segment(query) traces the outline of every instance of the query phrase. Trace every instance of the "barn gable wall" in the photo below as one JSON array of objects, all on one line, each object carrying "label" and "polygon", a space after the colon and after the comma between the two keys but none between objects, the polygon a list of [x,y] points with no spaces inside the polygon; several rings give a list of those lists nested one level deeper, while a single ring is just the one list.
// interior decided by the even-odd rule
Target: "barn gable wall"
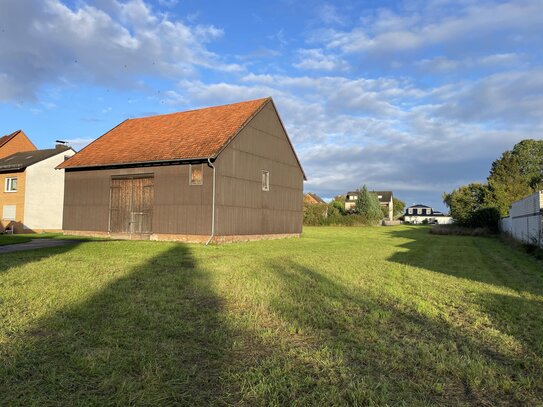
[{"label": "barn gable wall", "polygon": [[[217,193],[216,197],[217,235],[235,235],[301,233],[303,212],[303,175],[275,109],[272,103],[268,103],[241,131],[219,156],[216,163],[217,169]],[[262,170],[270,172],[270,191],[262,191]]]}]

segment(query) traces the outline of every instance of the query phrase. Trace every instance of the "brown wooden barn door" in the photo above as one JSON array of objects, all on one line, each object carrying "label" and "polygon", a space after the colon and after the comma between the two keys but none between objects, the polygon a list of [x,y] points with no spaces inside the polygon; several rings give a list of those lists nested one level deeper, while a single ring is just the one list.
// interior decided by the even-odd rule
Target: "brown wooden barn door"
[{"label": "brown wooden barn door", "polygon": [[154,178],[133,178],[131,217],[131,233],[139,235],[152,234],[152,214],[154,191]]},{"label": "brown wooden barn door", "polygon": [[110,232],[115,233],[130,233],[130,210],[131,206],[132,186],[131,179],[111,179],[111,186],[110,219]]},{"label": "brown wooden barn door", "polygon": [[135,235],[140,238],[152,234],[152,213],[154,193],[154,179],[151,177],[140,177],[138,178],[115,178],[111,180],[110,224],[110,232],[115,233]]}]

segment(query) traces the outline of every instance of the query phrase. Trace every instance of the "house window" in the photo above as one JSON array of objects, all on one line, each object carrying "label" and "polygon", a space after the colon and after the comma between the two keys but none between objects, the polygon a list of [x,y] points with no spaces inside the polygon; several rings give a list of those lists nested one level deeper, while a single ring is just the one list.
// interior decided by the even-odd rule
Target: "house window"
[{"label": "house window", "polygon": [[16,206],[14,205],[4,205],[3,208],[2,219],[12,221],[16,219]]},{"label": "house window", "polygon": [[417,213],[421,215],[423,214],[423,210],[421,209],[417,209]]},{"label": "house window", "polygon": [[411,208],[408,209],[408,214],[413,214],[413,209]]},{"label": "house window", "polygon": [[202,185],[203,183],[203,164],[199,164],[195,165],[190,164],[189,167],[189,181],[190,185]]},{"label": "house window", "polygon": [[5,192],[17,192],[17,178],[15,177],[11,177],[13,178],[6,178],[5,181]]},{"label": "house window", "polygon": [[262,190],[265,191],[269,191],[270,186],[269,183],[269,171],[262,170]]},{"label": "house window", "polygon": [[430,209],[426,209],[426,214],[428,215],[432,214],[431,213]]}]

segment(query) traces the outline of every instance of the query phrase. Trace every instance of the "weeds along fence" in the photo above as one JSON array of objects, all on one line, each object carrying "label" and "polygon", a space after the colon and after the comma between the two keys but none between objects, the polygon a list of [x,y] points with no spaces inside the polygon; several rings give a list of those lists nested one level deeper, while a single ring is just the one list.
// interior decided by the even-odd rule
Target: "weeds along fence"
[{"label": "weeds along fence", "polygon": [[513,203],[510,208],[509,216],[500,220],[500,230],[504,233],[508,234],[515,239],[524,243],[543,247],[543,191],[539,191],[527,197]]}]

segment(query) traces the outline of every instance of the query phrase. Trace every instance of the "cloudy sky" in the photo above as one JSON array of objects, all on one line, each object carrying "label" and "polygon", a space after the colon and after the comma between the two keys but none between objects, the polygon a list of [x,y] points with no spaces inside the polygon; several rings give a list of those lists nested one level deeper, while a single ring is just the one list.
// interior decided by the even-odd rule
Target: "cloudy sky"
[{"label": "cloudy sky", "polygon": [[141,0],[0,0],[0,135],[22,128],[40,148],[52,147],[55,139],[66,139],[79,148],[127,118],[270,96],[274,99],[309,178],[304,188],[328,198],[364,184],[375,189],[389,189],[408,203],[426,203],[442,209],[441,194],[465,183],[485,180],[491,161],[523,138],[543,138],[543,0],[491,1],[480,0],[332,1],[279,0],[275,1]]}]

